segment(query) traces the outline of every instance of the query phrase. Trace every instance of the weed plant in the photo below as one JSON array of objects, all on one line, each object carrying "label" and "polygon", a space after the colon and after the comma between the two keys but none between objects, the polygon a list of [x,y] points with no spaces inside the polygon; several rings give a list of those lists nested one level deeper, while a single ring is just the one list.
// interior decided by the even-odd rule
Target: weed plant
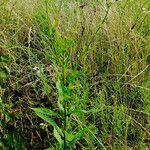
[{"label": "weed plant", "polygon": [[69,150],[146,150],[150,149],[150,105],[149,103],[150,91],[150,1],[149,0],[0,0],[0,7],[0,97],[0,134],[1,138],[0,145],[1,149],[14,150],[26,149]]}]

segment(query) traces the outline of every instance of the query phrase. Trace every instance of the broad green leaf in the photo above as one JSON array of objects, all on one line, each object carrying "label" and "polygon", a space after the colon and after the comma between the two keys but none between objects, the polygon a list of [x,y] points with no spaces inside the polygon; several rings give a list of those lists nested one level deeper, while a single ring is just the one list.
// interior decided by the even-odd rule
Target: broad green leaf
[{"label": "broad green leaf", "polygon": [[56,138],[60,145],[64,144],[63,143],[63,140],[62,140],[60,135],[56,129],[55,127],[54,130],[54,137]]},{"label": "broad green leaf", "polygon": [[35,112],[37,115],[45,121],[47,122],[55,128],[56,128],[58,132],[59,132],[62,137],[63,135],[63,134],[61,130],[58,126],[55,121],[54,121],[50,118],[49,117],[49,116],[39,113],[40,112]]},{"label": "broad green leaf", "polygon": [[36,112],[38,112],[45,115],[51,116],[55,116],[60,117],[59,114],[58,114],[51,110],[46,108],[30,108]]},{"label": "broad green leaf", "polygon": [[54,127],[55,127],[58,125],[54,122],[56,121],[54,121],[46,115],[42,114],[43,113],[37,112],[35,111],[36,114],[41,118],[47,122]]}]

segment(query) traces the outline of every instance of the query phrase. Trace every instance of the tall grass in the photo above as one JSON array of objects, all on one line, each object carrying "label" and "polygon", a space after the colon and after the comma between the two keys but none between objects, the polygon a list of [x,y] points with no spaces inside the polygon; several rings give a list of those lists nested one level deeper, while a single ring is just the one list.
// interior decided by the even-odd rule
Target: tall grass
[{"label": "tall grass", "polygon": [[0,132],[2,136],[2,140],[1,145],[2,149],[45,149],[49,147],[52,149],[109,149],[118,150],[122,149],[127,150],[133,149],[137,150],[142,149],[149,149],[149,129],[150,125],[149,121],[150,111],[149,99],[150,95],[150,68],[149,70],[150,58],[150,4],[149,0],[124,0],[120,1],[98,0],[65,0],[40,0],[2,0],[0,3],[0,42],[1,96],[0,102],[1,104],[1,123]]}]

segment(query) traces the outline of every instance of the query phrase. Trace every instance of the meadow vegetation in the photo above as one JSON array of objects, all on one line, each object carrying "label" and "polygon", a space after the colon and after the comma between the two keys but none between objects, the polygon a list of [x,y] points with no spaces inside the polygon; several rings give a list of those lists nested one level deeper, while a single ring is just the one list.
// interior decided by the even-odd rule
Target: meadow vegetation
[{"label": "meadow vegetation", "polygon": [[150,62],[150,0],[44,0],[0,0],[0,103],[0,149],[9,150],[41,150],[45,149],[50,150],[121,150],[150,150]]}]

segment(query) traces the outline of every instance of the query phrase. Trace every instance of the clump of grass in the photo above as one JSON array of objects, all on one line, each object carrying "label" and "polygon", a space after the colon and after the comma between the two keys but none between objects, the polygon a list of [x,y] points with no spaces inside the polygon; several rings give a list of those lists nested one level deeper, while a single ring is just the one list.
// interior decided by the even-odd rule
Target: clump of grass
[{"label": "clump of grass", "polygon": [[[40,1],[17,1],[13,0],[7,1],[3,0],[0,4],[1,11],[0,14],[0,35],[1,69],[3,73],[1,84],[1,119],[2,149],[18,149],[22,148],[33,149],[43,149],[49,147],[56,149],[147,149],[149,145],[149,81],[149,52],[150,47],[149,40],[149,29],[150,25],[149,18],[149,1],[132,1],[128,0],[122,1],[96,1],[90,0],[86,1],[77,1],[73,0],[64,2],[63,0],[57,1],[46,0]],[[31,108],[34,110],[39,117],[34,114]]]}]

